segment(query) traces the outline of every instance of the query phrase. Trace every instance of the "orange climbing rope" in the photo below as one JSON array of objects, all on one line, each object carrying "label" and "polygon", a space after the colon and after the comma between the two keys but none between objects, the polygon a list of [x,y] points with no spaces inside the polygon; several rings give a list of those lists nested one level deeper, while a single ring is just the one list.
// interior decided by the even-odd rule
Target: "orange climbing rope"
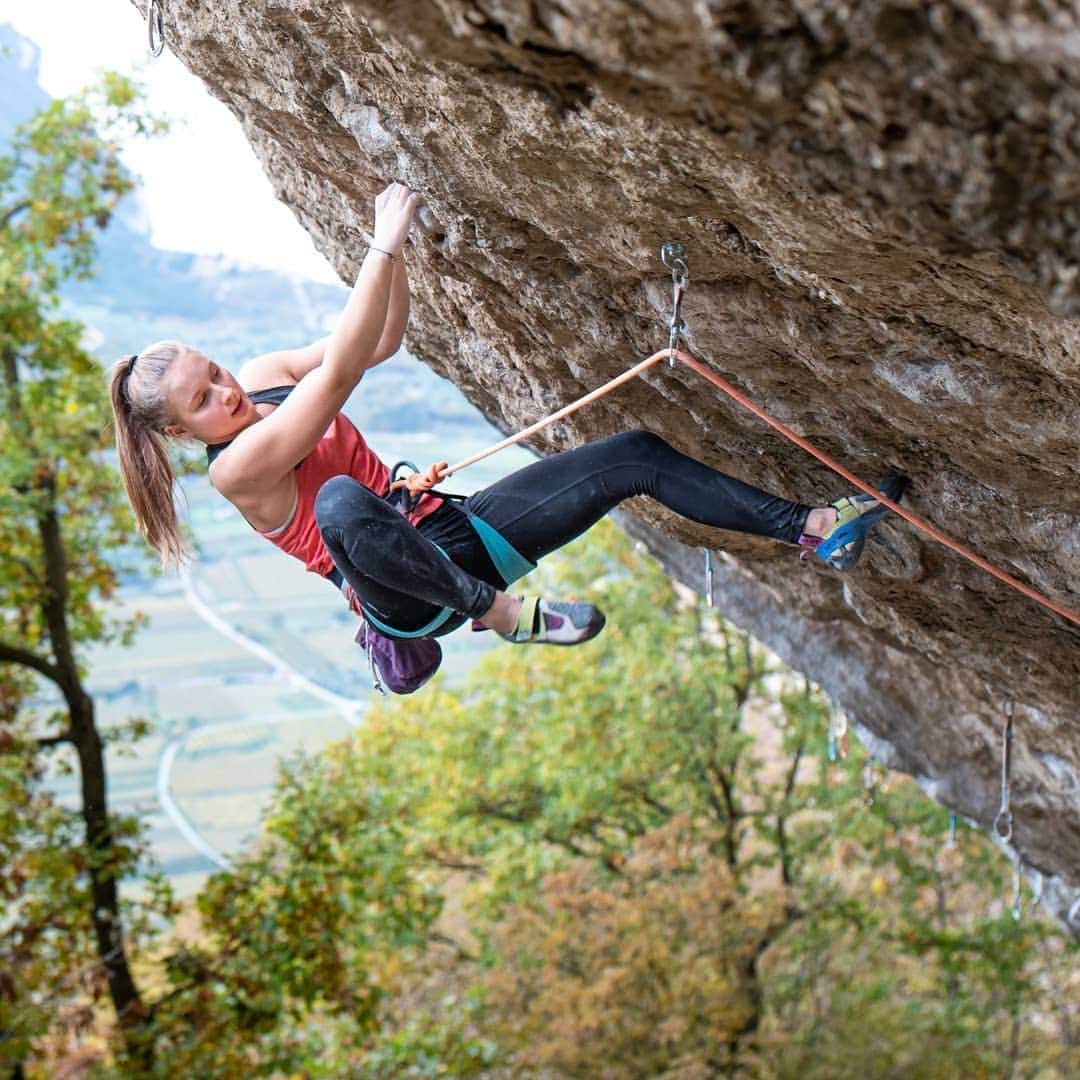
[{"label": "orange climbing rope", "polygon": [[661,350],[579,399],[511,436],[471,456],[451,465],[439,464],[399,482],[415,494],[431,488],[434,484],[503,449],[520,442],[611,392],[664,359],[677,359],[707,380],[850,483],[879,501],[918,529],[980,568],[1036,602],[1075,624],[1080,626],[1080,616],[1009,575],[947,536],[935,527],[878,491],[762,409],[733,386],[685,351],[670,347]]}]

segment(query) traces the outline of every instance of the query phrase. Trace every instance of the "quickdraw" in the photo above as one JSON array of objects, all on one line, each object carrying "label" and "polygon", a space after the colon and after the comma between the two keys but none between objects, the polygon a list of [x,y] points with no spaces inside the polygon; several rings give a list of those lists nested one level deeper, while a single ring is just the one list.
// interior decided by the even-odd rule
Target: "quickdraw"
[{"label": "quickdraw", "polygon": [[668,360],[669,367],[674,367],[675,356],[679,348],[680,340],[686,327],[681,315],[683,297],[689,280],[688,266],[685,260],[686,253],[683,245],[673,241],[667,241],[661,246],[660,253],[661,263],[671,271],[673,288],[672,313],[669,325]]},{"label": "quickdraw", "polygon": [[152,57],[157,58],[162,54],[165,46],[165,36],[163,12],[164,8],[164,0],[149,0],[147,11],[147,18],[149,46]]},{"label": "quickdraw", "polygon": [[993,832],[1005,844],[1013,839],[1013,816],[1011,808],[1011,776],[1014,706],[1010,701],[1002,736],[1001,795],[1000,809],[993,823]]}]

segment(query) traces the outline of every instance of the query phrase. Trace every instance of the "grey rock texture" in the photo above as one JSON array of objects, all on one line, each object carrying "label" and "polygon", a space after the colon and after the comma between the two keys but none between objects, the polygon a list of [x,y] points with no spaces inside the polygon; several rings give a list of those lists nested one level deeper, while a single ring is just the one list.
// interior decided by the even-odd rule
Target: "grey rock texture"
[{"label": "grey rock texture", "polygon": [[[240,118],[277,191],[347,280],[363,255],[374,193],[395,177],[421,191],[437,225],[416,235],[408,258],[415,296],[409,346],[507,431],[526,425],[665,345],[671,287],[656,250],[669,237],[686,244],[692,277],[684,309],[692,351],[781,420],[866,479],[900,466],[916,481],[909,502],[916,513],[1067,608],[1080,611],[1080,323],[1080,15],[1072,0],[761,0],[650,0],[377,0],[266,2],[168,0],[167,44]],[[1045,881],[1044,905],[1080,930],[1080,631],[900,521],[882,526],[856,571],[842,578],[778,545],[694,527],[649,504],[632,508],[630,525],[678,576],[701,588],[700,545],[716,548],[722,609],[825,688],[891,766],[914,774],[940,801],[989,828],[998,807],[1001,724],[1011,702],[1015,710],[1013,854]],[[834,499],[848,485],[688,371],[659,369],[549,431],[536,446],[550,451],[629,427],[648,427],[710,464],[804,502]]]}]

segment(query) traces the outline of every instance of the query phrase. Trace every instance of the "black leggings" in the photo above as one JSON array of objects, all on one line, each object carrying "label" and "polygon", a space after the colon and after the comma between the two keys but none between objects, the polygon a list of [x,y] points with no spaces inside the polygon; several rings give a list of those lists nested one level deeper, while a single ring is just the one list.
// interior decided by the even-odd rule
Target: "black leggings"
[{"label": "black leggings", "polygon": [[[647,494],[686,518],[702,524],[796,543],[811,508],[765,492],[680,454],[657,435],[633,430],[541,459],[467,498],[468,509],[494,527],[517,551],[534,562],[577,537],[627,497]],[[315,498],[316,519],[335,565],[368,610],[389,625],[406,632],[423,627],[445,606],[458,613],[435,633],[441,635],[459,627],[467,617],[480,618],[492,605],[496,590],[506,587],[461,508],[448,502],[415,527],[387,501],[346,475],[327,480]]]}]

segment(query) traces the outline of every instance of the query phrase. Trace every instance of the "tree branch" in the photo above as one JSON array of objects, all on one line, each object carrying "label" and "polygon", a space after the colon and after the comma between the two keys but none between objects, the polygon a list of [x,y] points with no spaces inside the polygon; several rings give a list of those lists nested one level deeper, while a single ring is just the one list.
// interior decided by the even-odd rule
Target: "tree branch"
[{"label": "tree branch", "polygon": [[31,668],[58,685],[61,685],[62,673],[60,669],[45,658],[25,649],[0,642],[0,663],[9,663]]},{"label": "tree branch", "polygon": [[786,831],[786,825],[788,805],[793,792],[796,777],[804,750],[804,742],[800,741],[795,753],[786,781],[780,808],[777,814],[776,827],[777,840],[781,863],[782,880],[785,885],[791,886],[793,882],[793,876],[790,851],[788,845]]},{"label": "tree branch", "polygon": [[67,728],[62,732],[54,736],[42,737],[35,740],[36,744],[39,749],[49,749],[62,744],[70,743],[74,743],[75,739],[75,735],[71,728]]},{"label": "tree branch", "polygon": [[5,213],[0,220],[0,229],[5,228],[14,216],[32,206],[32,200],[26,200],[17,204]]},{"label": "tree branch", "polygon": [[441,868],[486,874],[486,866],[480,862],[456,859],[449,855],[443,855],[433,850],[424,851],[424,856]]}]

